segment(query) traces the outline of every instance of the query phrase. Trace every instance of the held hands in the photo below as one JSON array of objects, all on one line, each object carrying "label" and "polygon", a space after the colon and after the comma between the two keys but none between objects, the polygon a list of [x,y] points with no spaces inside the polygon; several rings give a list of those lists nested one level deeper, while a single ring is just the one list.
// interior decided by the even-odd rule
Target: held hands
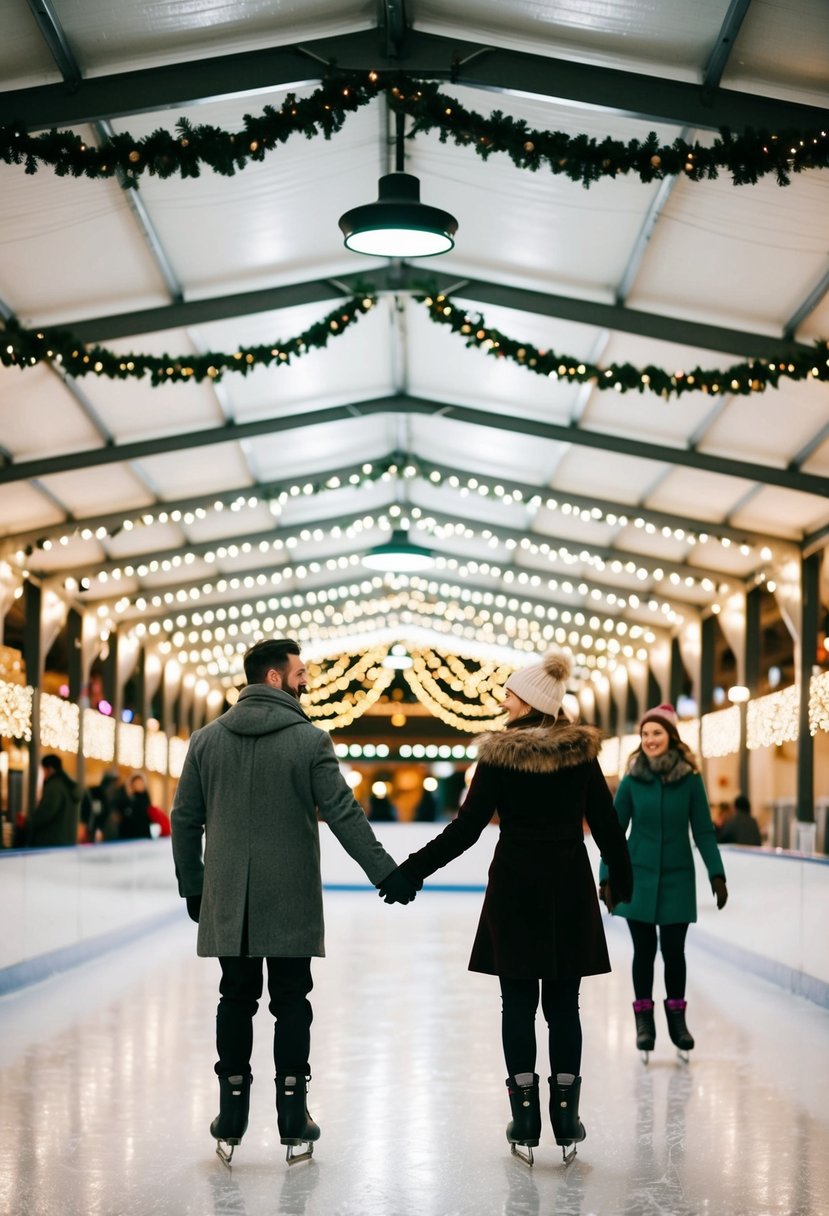
[{"label": "held hands", "polygon": [[378,892],[387,904],[401,903],[406,904],[413,901],[422,884],[417,884],[399,867],[384,878],[378,885]]},{"label": "held hands", "polygon": [[202,895],[185,896],[187,910],[188,914],[193,921],[197,923],[199,922],[200,911],[202,899]]},{"label": "held hands", "polygon": [[711,888],[716,900],[717,909],[722,910],[726,903],[728,898],[727,886],[725,878],[720,874],[711,879]]},{"label": "held hands", "polygon": [[603,880],[599,885],[599,898],[606,906],[608,913],[612,914],[615,906],[615,902],[608,880]]}]

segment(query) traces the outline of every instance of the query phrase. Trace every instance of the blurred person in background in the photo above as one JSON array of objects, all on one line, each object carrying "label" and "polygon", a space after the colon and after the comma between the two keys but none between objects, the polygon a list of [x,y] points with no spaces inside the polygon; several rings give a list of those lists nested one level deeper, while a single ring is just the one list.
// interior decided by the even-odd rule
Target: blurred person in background
[{"label": "blurred person in background", "polygon": [[81,793],[76,783],[64,772],[61,759],[57,755],[47,754],[41,758],[42,792],[39,801],[28,817],[28,847],[42,847],[70,846],[77,844]]}]

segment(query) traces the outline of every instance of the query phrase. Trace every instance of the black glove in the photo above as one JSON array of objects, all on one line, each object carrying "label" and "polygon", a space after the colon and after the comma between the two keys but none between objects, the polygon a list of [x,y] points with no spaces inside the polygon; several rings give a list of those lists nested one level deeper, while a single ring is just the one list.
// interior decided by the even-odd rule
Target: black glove
[{"label": "black glove", "polygon": [[722,875],[717,875],[711,879],[711,889],[716,899],[717,909],[720,910],[724,907],[728,899],[728,895],[725,877]]},{"label": "black glove", "polygon": [[422,883],[418,884],[405,873],[399,866],[384,878],[378,885],[379,895],[389,904],[399,903],[406,904],[413,901]]},{"label": "black glove", "polygon": [[185,897],[187,910],[188,914],[193,921],[197,923],[199,922],[200,911],[202,899],[202,894]]},{"label": "black glove", "polygon": [[607,880],[602,880],[599,884],[599,898],[605,905],[609,913],[612,913],[615,906],[611,891],[610,886]]}]

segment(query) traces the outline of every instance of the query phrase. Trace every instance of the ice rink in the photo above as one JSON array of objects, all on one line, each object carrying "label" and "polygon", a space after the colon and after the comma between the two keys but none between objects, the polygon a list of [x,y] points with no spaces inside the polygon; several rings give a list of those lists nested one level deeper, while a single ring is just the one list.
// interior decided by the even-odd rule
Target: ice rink
[{"label": "ice rink", "polygon": [[[657,1010],[657,1048],[646,1068],[634,1048],[627,934],[622,924],[607,926],[615,972],[584,981],[581,1001],[585,1036],[582,1115],[588,1134],[574,1162],[565,1168],[547,1123],[532,1171],[510,1156],[504,1133],[509,1114],[500,1045],[498,981],[465,970],[482,895],[425,891],[414,905],[387,907],[372,892],[326,892],[327,959],[316,961],[310,1111],[323,1130],[312,1161],[288,1167],[275,1128],[270,1014],[262,1007],[257,1017],[250,1127],[229,1171],[218,1159],[207,1127],[219,1107],[212,1041],[219,965],[195,957],[195,927],[184,917],[132,946],[0,999],[0,1211],[6,1216],[300,1216],[767,1216],[818,1216],[829,1211],[829,1019],[826,1010],[719,961],[689,943],[688,1023],[698,1042],[689,1065],[679,1063]],[[546,1105],[547,1049],[540,1034],[539,1070]]]}]

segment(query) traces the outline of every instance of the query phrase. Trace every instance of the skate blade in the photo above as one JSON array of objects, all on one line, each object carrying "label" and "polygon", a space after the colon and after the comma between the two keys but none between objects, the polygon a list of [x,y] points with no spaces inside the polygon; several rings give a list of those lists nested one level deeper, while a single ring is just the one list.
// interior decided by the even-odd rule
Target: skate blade
[{"label": "skate blade", "polygon": [[680,1061],[686,1064],[690,1062],[689,1050],[683,1049],[677,1049],[677,1055]]},{"label": "skate blade", "polygon": [[573,1143],[571,1146],[562,1146],[563,1160],[563,1165],[569,1165],[574,1160],[577,1155],[577,1144]]},{"label": "skate blade", "polygon": [[650,1052],[644,1050],[640,1052],[641,1059],[644,1065],[648,1065],[649,1061]]},{"label": "skate blade", "polygon": [[219,1157],[225,1166],[230,1169],[234,1151],[236,1144],[228,1142],[226,1147],[224,1141],[218,1141],[216,1147],[216,1152]]},{"label": "skate blade", "polygon": [[[312,1158],[313,1153],[314,1141],[290,1141],[282,1140],[281,1143],[287,1144],[286,1161],[289,1166]],[[293,1151],[303,1145],[307,1145],[307,1148],[301,1152]]]},{"label": "skate blade", "polygon": [[[518,1158],[531,1168],[534,1163],[532,1146],[528,1145],[519,1147],[516,1143],[511,1143],[511,1154]],[[520,1150],[526,1147],[526,1152]]]}]

